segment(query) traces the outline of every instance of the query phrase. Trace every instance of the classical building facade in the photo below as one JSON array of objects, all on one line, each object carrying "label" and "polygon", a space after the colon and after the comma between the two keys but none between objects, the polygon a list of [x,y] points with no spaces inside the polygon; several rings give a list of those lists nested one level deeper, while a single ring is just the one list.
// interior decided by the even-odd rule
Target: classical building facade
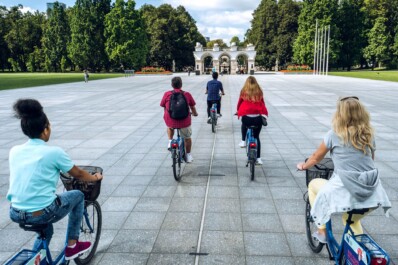
[{"label": "classical building facade", "polygon": [[251,70],[255,69],[254,65],[256,53],[255,48],[252,44],[248,44],[246,48],[242,48],[238,47],[235,43],[232,43],[230,48],[222,49],[216,43],[212,49],[208,49],[204,48],[200,43],[197,43],[195,49],[194,55],[195,59],[195,70],[202,74],[209,73],[214,67],[217,72],[228,74],[247,73]]}]

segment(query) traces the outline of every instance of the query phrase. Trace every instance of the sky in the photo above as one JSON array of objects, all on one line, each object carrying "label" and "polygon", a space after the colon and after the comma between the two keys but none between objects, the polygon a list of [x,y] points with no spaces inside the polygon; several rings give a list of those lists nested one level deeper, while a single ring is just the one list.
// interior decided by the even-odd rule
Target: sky
[{"label": "sky", "polygon": [[[252,14],[262,0],[146,0],[136,0],[136,7],[138,8],[145,4],[150,4],[156,6],[166,3],[176,7],[180,5],[184,6],[197,23],[197,27],[204,37],[208,37],[212,40],[217,39],[222,39],[228,44],[233,36],[238,36],[241,41],[243,41],[245,33],[250,27],[252,18]],[[56,1],[26,0],[0,0],[0,5],[8,7],[20,4],[24,5],[24,11],[33,11],[37,10],[45,12],[47,2],[54,2]],[[75,0],[58,0],[69,7],[74,5]]]}]

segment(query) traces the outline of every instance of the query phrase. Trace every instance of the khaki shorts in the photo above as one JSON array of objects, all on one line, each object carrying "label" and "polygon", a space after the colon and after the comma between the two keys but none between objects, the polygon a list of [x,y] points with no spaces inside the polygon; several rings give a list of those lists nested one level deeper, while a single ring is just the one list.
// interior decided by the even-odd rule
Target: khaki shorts
[{"label": "khaki shorts", "polygon": [[185,128],[180,128],[180,134],[182,138],[186,139],[190,139],[192,134],[192,130],[191,126],[189,126]]}]

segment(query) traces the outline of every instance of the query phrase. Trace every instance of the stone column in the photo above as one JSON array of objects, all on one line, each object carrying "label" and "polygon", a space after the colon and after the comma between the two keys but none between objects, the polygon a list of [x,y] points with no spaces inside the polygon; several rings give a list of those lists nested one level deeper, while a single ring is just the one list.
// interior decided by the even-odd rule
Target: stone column
[{"label": "stone column", "polygon": [[249,59],[248,62],[248,71],[253,70],[255,70],[255,60],[253,59]]},{"label": "stone column", "polygon": [[237,60],[231,60],[231,69],[230,74],[235,75],[238,68],[237,66],[238,66],[237,64]]},{"label": "stone column", "polygon": [[214,60],[213,58],[213,67],[215,67],[217,73],[218,71],[219,73],[219,60]]},{"label": "stone column", "polygon": [[201,74],[203,72],[202,68],[203,64],[203,61],[201,60],[196,60],[195,63],[196,64],[195,67],[194,72],[196,73],[197,70],[199,70]]}]

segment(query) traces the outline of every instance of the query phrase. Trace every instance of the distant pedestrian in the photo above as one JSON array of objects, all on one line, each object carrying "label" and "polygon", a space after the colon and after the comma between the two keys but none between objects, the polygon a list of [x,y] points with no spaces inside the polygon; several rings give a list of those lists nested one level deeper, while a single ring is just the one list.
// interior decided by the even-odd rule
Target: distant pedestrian
[{"label": "distant pedestrian", "polygon": [[189,66],[188,71],[188,76],[190,76],[191,68]]},{"label": "distant pedestrian", "polygon": [[84,77],[85,83],[87,83],[89,78],[89,74],[86,68],[84,71]]}]

